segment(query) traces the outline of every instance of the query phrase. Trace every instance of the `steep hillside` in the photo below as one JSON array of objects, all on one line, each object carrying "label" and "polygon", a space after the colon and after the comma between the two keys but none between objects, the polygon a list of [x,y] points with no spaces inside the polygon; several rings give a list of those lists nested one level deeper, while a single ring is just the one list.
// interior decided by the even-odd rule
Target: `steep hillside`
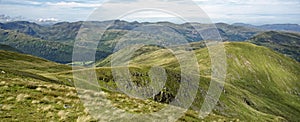
[{"label": "steep hillside", "polygon": [[263,46],[268,47],[276,51],[286,55],[298,61],[300,61],[300,34],[296,33],[279,32],[272,31],[268,32],[262,33],[250,39],[250,42],[255,44]]},{"label": "steep hillside", "polygon": [[2,29],[9,30],[14,30],[31,36],[37,38],[44,39],[42,40],[56,41],[63,42],[74,41],[77,33],[81,26],[82,22],[70,23],[65,22],[63,23],[58,23],[51,26],[42,26],[35,23],[24,21],[18,21],[14,22],[9,22],[2,25],[1,26],[0,28]]},{"label": "steep hillside", "polygon": [[10,51],[15,52],[22,53],[22,52],[10,46],[6,45],[0,44],[0,50]]},{"label": "steep hillside", "polygon": [[[244,108],[253,111],[248,113],[254,118],[251,119],[259,119],[259,116],[269,116],[269,118],[271,114],[273,119],[279,119],[283,118],[289,121],[299,121],[296,117],[300,115],[299,106],[299,96],[300,91],[299,90],[300,85],[299,82],[300,64],[297,62],[280,54],[274,52],[268,49],[263,47],[259,47],[251,44],[237,43],[230,43],[226,45],[228,62],[228,66],[227,83],[229,83],[225,85],[225,94],[221,97],[221,101],[227,101],[229,108],[235,108],[235,111],[239,111],[243,113],[247,113],[248,112],[242,112]],[[230,112],[226,112],[224,113],[230,114]],[[235,104],[241,104],[239,105],[233,105]]]},{"label": "steep hillside", "polygon": [[[264,47],[257,46],[249,43],[225,43],[226,48],[228,68],[225,87],[217,106],[214,110],[214,113],[227,117],[234,117],[244,121],[299,121],[298,117],[300,114],[300,105],[299,101],[300,89],[299,77],[300,71],[300,64],[297,62],[291,59]],[[147,78],[147,73],[150,66],[161,66],[165,67],[168,73],[168,79],[166,83],[166,90],[161,94],[154,97],[154,100],[167,103],[175,97],[180,83],[180,69],[177,59],[166,49],[161,49],[145,47],[136,52],[138,54],[144,51],[144,55],[134,55],[130,63],[131,73],[140,75],[133,75],[134,82],[141,85],[144,84]],[[210,59],[207,49],[199,49],[195,51],[198,59],[201,79],[200,86],[196,99],[191,108],[195,110],[199,110],[207,91],[210,81]],[[110,80],[112,77],[111,73],[105,73],[105,70],[99,70],[98,73],[99,79],[101,84],[105,84],[108,88],[113,89],[115,88],[113,80]],[[110,66],[110,58],[99,63],[99,66]],[[112,54],[122,56],[121,52]]]},{"label": "steep hillside", "polygon": [[[167,105],[150,100],[142,100],[131,98],[123,94],[107,90],[104,87],[102,92],[83,89],[73,87],[71,67],[55,63],[39,58],[33,56],[0,50],[0,117],[1,121],[81,121],[95,121],[103,120],[103,118],[108,118],[108,120],[115,119],[108,116],[102,116],[99,118],[95,118],[90,115],[89,111],[85,106],[89,105],[82,103],[77,94],[77,90],[82,90],[85,94],[79,95],[87,100],[95,102],[96,97],[106,99],[107,102],[98,102],[102,105],[112,105],[117,108],[124,110],[127,112],[136,114],[153,112],[158,111],[165,107]],[[189,110],[185,115],[177,121],[201,121],[197,112]],[[219,120],[233,121],[237,119],[233,119],[213,114],[204,119],[208,121]]]},{"label": "steep hillside", "polygon": [[[13,31],[0,29],[0,44],[8,45],[27,54],[28,54],[43,58],[60,63],[68,63],[72,62],[73,45],[68,44],[60,42],[41,40],[43,39],[33,37],[25,34]],[[102,59],[109,55],[112,52],[109,46],[99,44],[103,47],[108,47],[108,49],[99,47],[99,50],[97,51],[96,58],[98,60]],[[90,49],[83,49],[83,51],[87,51]],[[103,38],[111,38],[109,37],[103,36],[105,37]],[[112,44],[107,44],[110,45]]]},{"label": "steep hillside", "polygon": [[25,34],[7,30],[4,30],[0,29],[0,43],[3,44],[8,45],[21,51],[25,53],[45,58],[46,59],[62,63],[71,62],[72,58],[71,59],[72,51],[72,47],[58,42],[50,42],[37,38],[32,37]]},{"label": "steep hillside", "polygon": [[12,52],[0,50],[0,69],[6,72],[24,76],[31,77],[41,80],[56,83],[65,83],[69,85],[73,84],[70,82],[66,83],[61,80],[53,78],[47,78],[41,74],[58,72],[63,71],[68,71],[72,69],[68,66],[48,61],[47,60],[28,55]]}]

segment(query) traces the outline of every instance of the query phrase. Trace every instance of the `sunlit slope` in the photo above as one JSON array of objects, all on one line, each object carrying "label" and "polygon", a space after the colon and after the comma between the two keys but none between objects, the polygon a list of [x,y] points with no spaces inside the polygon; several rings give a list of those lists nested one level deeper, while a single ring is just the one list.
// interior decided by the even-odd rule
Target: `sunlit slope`
[{"label": "sunlit slope", "polygon": [[[257,46],[252,44],[244,43],[226,43],[228,70],[225,91],[221,98],[221,102],[223,101],[228,107],[234,111],[239,111],[239,116],[247,118],[250,117],[254,120],[261,117],[272,118],[275,116],[283,118],[290,121],[299,121],[300,109],[299,97],[300,79],[300,64],[292,59],[291,59],[264,47]],[[233,115],[234,112],[225,112],[225,113]]]},{"label": "sunlit slope", "polygon": [[[264,47],[258,46],[248,43],[225,43],[228,68],[225,88],[222,93],[220,101],[208,118],[203,121],[224,120],[261,121],[297,121],[300,114],[299,95],[299,84],[300,64],[296,61],[276,52]],[[53,63],[46,60],[27,55],[4,51],[0,52],[0,70],[5,72],[0,74],[1,82],[1,112],[0,117],[6,120],[33,120],[40,119],[39,112],[47,117],[43,120],[67,120],[87,119],[92,120],[84,110],[82,103],[80,103],[74,88],[65,86],[60,84],[67,84],[71,85],[72,77],[72,72],[69,66]],[[116,103],[116,107],[124,109],[130,112],[142,113],[156,111],[160,110],[165,104],[160,103],[167,103],[173,100],[180,85],[180,65],[174,55],[169,50],[158,47],[147,46],[137,51],[133,56],[130,65],[131,77],[134,83],[140,86],[144,86],[148,84],[144,81],[149,81],[149,75],[147,75],[151,66],[160,66],[165,67],[168,78],[164,89],[152,98],[159,103],[148,100],[147,101],[134,99],[120,93],[115,84],[110,65],[109,59],[104,60],[98,64],[104,67],[98,67],[96,70],[100,86],[105,92],[107,96],[111,101]],[[210,57],[206,48],[194,50],[199,64],[200,74],[200,80],[198,94],[190,109],[199,110],[205,97],[210,81]],[[183,121],[202,121],[194,111],[190,111],[179,120]],[[136,105],[142,106],[140,110],[134,109]],[[120,51],[113,55],[122,55]],[[19,109],[26,111],[25,113],[21,113]],[[85,70],[95,70],[89,68]],[[62,100],[59,98],[66,98]]]},{"label": "sunlit slope", "polygon": [[[71,67],[64,65],[56,63],[43,59],[29,55],[12,52],[0,50],[0,70],[24,76],[34,77],[39,79],[41,80],[45,80],[51,82],[61,83],[65,83],[58,79],[47,78],[43,75],[42,74],[52,73],[71,70]],[[70,82],[66,84],[71,84],[71,82]]]},{"label": "sunlit slope", "polygon": [[[97,121],[98,119],[91,116],[88,109],[84,107],[82,101],[78,98],[77,91],[74,87],[70,87],[72,79],[72,72],[73,72],[69,66],[54,63],[43,59],[28,55],[5,51],[0,51],[0,120],[5,121]],[[131,113],[137,113],[135,114],[153,112],[161,110],[166,104],[159,103],[152,100],[142,100],[131,98],[123,94],[103,88],[104,92],[91,91],[87,89],[81,89],[86,94],[83,94],[86,99],[95,102],[95,97],[103,97],[110,102],[105,103],[98,101],[99,104],[112,104],[117,108],[124,110]],[[201,121],[198,115],[195,111],[189,111],[178,121]],[[204,119],[208,121],[217,120],[236,120],[233,118],[229,118],[213,114]],[[97,70],[106,71],[101,69]],[[109,71],[105,72],[109,74]]]},{"label": "sunlit slope", "polygon": [[[225,88],[221,96],[220,101],[214,111],[214,113],[228,117],[233,117],[240,118],[241,120],[264,121],[274,121],[278,120],[299,121],[300,109],[299,97],[300,91],[300,64],[294,60],[267,48],[248,43],[225,43],[228,68]],[[164,49],[158,49],[155,47],[145,47],[135,52],[138,54],[144,51],[144,54],[138,55],[133,55],[130,62],[130,67],[134,67],[132,72],[139,72],[143,75],[139,78],[143,79],[151,66],[161,66],[165,67],[168,73],[168,79],[166,84],[167,90],[162,97],[168,100],[155,99],[161,102],[166,102],[176,96],[176,90],[180,85],[178,76],[180,76],[180,65],[175,57],[170,50]],[[195,52],[199,65],[201,80],[197,98],[191,108],[196,110],[200,108],[207,91],[210,81],[210,59],[208,51],[206,48],[195,50]],[[99,66],[110,66],[111,62],[110,61],[111,57],[118,55],[122,55],[122,51],[121,51],[114,54],[107,59],[99,63]],[[99,73],[100,81],[106,76],[112,78],[111,73]],[[113,80],[107,80],[105,84],[113,84]],[[137,79],[140,77],[133,76],[133,79]],[[140,84],[142,84],[144,80],[140,80]]]}]

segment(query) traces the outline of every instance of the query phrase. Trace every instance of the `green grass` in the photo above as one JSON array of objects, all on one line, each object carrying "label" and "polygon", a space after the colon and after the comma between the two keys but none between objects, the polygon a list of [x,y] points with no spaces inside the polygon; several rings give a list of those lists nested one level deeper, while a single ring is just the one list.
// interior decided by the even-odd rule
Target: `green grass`
[{"label": "green grass", "polygon": [[[50,62],[46,60],[27,55],[4,51],[1,51],[0,66],[1,73],[0,76],[0,117],[1,121],[77,121],[96,121],[97,119],[93,118],[87,111],[77,95],[77,91],[68,80],[72,78],[72,72],[69,66]],[[152,100],[143,100],[131,98],[126,95],[119,93],[108,88],[102,87],[105,92],[106,98],[116,107],[131,113],[136,113],[136,114],[153,112],[161,110],[166,104],[156,102]],[[194,111],[188,111],[188,113],[179,120],[183,121],[200,121],[198,114]],[[228,119],[222,116],[210,115],[211,118],[216,119],[218,118],[223,119]],[[99,93],[88,92],[83,96],[93,96]],[[133,71],[140,71],[143,69],[133,69]],[[72,106],[69,108],[64,108],[64,105]],[[99,69],[100,74],[104,70]],[[109,71],[105,71],[102,73],[109,73]],[[111,74],[102,74],[106,76]],[[113,85],[112,81],[110,85]]]},{"label": "green grass", "polygon": [[[70,87],[62,85],[46,82],[28,77],[21,76],[8,73],[4,74],[1,74],[0,78],[1,82],[0,89],[1,95],[0,102],[1,106],[0,113],[0,117],[1,121],[51,121],[58,121],[75,120],[81,116],[88,116],[88,114],[84,113],[84,109],[82,104],[78,98],[76,94],[75,88]],[[70,108],[64,108],[64,104],[65,105],[73,106]],[[58,114],[60,113],[67,113],[64,115]]]},{"label": "green grass", "polygon": [[[88,111],[78,97],[76,89],[73,87],[47,82],[32,78],[8,73],[0,74],[0,90],[1,94],[0,99],[0,117],[1,121],[97,121],[88,112]],[[134,114],[149,113],[158,111],[162,109],[165,105],[151,100],[143,100],[131,98],[126,95],[108,91],[105,94],[106,99],[110,100],[110,104],[119,109],[121,109]],[[194,111],[189,111],[178,121],[202,121],[198,117],[198,113]],[[207,120],[216,120],[220,119],[225,120],[235,120],[228,118],[211,114]],[[90,98],[95,101],[94,94],[100,94],[97,92],[86,91],[84,95],[85,96]],[[64,108],[64,105],[68,105],[72,108]]]},{"label": "green grass", "polygon": [[[228,67],[227,76],[224,93],[223,93],[217,106],[214,110],[214,112],[227,117],[236,117],[242,120],[263,121],[280,121],[284,120],[291,121],[298,121],[298,116],[300,115],[299,102],[299,90],[300,86],[299,82],[300,66],[298,62],[281,54],[276,53],[270,49],[248,43],[225,43]],[[174,78],[180,74],[180,66],[174,55],[168,49],[161,49],[159,50],[147,52],[146,55],[140,55],[131,58],[130,66],[142,69],[141,73],[147,73],[150,66],[158,65],[166,68],[168,72],[168,79],[166,87],[170,90],[165,94],[174,94],[170,96],[176,96],[177,91],[173,89],[177,89],[179,85],[179,80]],[[201,106],[210,82],[210,75],[211,71],[210,66],[210,59],[207,48],[195,50],[199,65],[201,78],[200,87],[198,94],[192,108],[199,110]],[[103,66],[109,66],[110,64],[109,59],[108,59],[98,63]],[[102,82],[107,85],[113,84],[113,80],[108,83]],[[113,55],[122,55],[121,51],[120,53],[116,53]],[[138,55],[142,49],[136,52]],[[106,75],[111,77],[111,74]]]},{"label": "green grass", "polygon": [[[195,52],[199,65],[200,73],[199,75],[201,80],[196,98],[188,112],[177,121],[299,121],[298,117],[300,114],[299,91],[300,86],[299,82],[300,66],[299,62],[264,47],[257,46],[249,43],[225,43],[228,67],[227,76],[224,90],[217,105],[209,116],[202,120],[198,116],[197,112],[203,103],[211,78],[210,57],[206,48],[197,49]],[[73,121],[80,119],[97,120],[92,118],[85,111],[82,103],[78,102],[79,98],[75,95],[76,91],[74,88],[60,84],[68,84],[72,86],[73,72],[69,66],[52,63],[46,60],[26,55],[3,51],[0,54],[0,70],[6,71],[6,74],[0,74],[1,82],[1,100],[2,108],[0,114],[0,118],[7,121],[20,119],[25,120],[58,120]],[[110,65],[110,58],[106,59],[98,63],[100,67],[96,68],[97,77],[101,88],[105,93],[105,95],[112,103],[116,107],[132,113],[146,113],[158,111],[162,108],[175,96],[180,85],[180,66],[176,58],[169,50],[150,46],[142,48],[133,57],[130,63],[131,78],[137,86],[146,86],[150,80],[148,73],[151,66],[160,65],[166,69],[167,75],[166,89],[161,91],[162,95],[156,95],[154,100],[150,98],[146,100],[135,99],[121,93],[117,88],[112,75],[112,67],[106,67]],[[76,107],[68,109],[63,108],[61,104],[69,104]],[[86,70],[96,70],[92,68],[93,69],[79,70],[75,72],[86,72]],[[88,92],[87,96],[95,96],[93,92]],[[119,51],[113,55],[123,55]],[[37,100],[42,102],[38,104],[34,104]],[[64,97],[67,101],[59,99]]]}]

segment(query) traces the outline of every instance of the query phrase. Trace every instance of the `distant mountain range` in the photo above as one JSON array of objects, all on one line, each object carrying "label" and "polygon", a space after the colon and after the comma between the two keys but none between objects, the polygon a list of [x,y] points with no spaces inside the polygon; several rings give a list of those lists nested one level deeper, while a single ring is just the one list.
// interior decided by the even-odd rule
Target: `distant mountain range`
[{"label": "distant mountain range", "polygon": [[[168,22],[163,22],[151,23],[145,22],[141,23],[137,22],[130,22],[118,20],[113,20],[109,21],[98,22],[94,21],[88,22],[62,22],[46,26],[31,22],[25,21],[19,21],[0,23],[0,43],[3,44],[8,45],[25,53],[33,55],[57,62],[62,63],[72,63],[72,58],[73,44],[80,29],[83,24],[85,25],[102,28],[107,26],[111,23],[113,23],[107,30],[99,42],[98,50],[96,56],[96,60],[101,60],[113,53],[114,46],[120,38],[132,30],[138,31],[134,29],[148,25],[159,25],[166,26],[184,37],[188,42],[195,42],[204,41],[200,34],[195,33],[197,28],[203,31],[210,31],[208,24],[194,23],[175,24]],[[262,37],[259,35],[274,29],[282,30],[297,33],[297,27],[300,25],[291,25],[287,24],[277,25],[256,26],[244,24],[235,24],[231,25],[224,23],[216,23],[215,25],[224,41],[240,41],[255,40],[256,36]],[[299,55],[297,51],[296,52],[282,51],[278,52],[284,53],[289,52],[287,55],[294,58]],[[286,34],[286,38],[280,38],[278,40],[285,39],[281,41],[289,41],[289,38],[292,38],[296,35]],[[259,42],[250,41],[256,44]],[[300,41],[296,39],[293,39],[298,42]],[[170,37],[162,37],[166,39]],[[272,33],[265,33],[268,35]]]},{"label": "distant mountain range", "polygon": [[257,26],[249,24],[241,23],[236,23],[231,25],[238,26],[239,26],[251,28],[260,29],[270,31],[285,31],[296,32],[300,32],[300,25],[298,24],[269,24]]},{"label": "distant mountain range", "polygon": [[[35,37],[51,41],[61,41],[65,42],[70,41],[74,41],[78,32],[82,24],[88,24],[91,26],[108,26],[108,24],[113,23],[108,29],[109,30],[128,31],[146,25],[157,24],[171,27],[179,33],[185,36],[187,40],[191,42],[195,42],[203,40],[199,34],[192,33],[196,30],[194,29],[196,28],[204,30],[209,26],[206,24],[192,23],[192,27],[190,23],[180,24],[176,24],[168,22],[147,23],[129,22],[117,20],[112,21],[96,22],[73,22],[71,23],[67,22],[63,22],[57,23],[51,26],[43,26],[35,23],[24,21],[9,22],[5,23],[0,23],[0,27],[1,29],[17,31]],[[246,40],[261,31],[257,29],[241,27],[230,25],[223,23],[217,23],[216,25],[220,33],[224,40],[239,41]]]},{"label": "distant mountain range", "polygon": [[270,32],[265,32],[258,35],[250,39],[250,42],[255,44],[258,45],[264,46],[272,49],[278,52],[286,55],[295,59],[300,62],[300,34],[298,33],[279,32],[273,31],[268,31]]}]

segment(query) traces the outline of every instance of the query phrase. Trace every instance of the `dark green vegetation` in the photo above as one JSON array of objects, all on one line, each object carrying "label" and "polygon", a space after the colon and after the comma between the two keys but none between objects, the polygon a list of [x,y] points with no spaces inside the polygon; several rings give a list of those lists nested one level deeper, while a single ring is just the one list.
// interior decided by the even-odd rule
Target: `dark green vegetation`
[{"label": "dark green vegetation", "polygon": [[[21,52],[32,55],[44,58],[53,61],[60,63],[68,63],[72,62],[72,59],[73,45],[70,44],[53,41],[49,41],[38,38],[33,37],[19,32],[7,30],[0,29],[0,43],[6,45],[7,45],[21,51]],[[103,49],[103,52],[99,49],[97,52],[96,57],[98,57],[97,60],[101,59],[105,57],[111,53],[111,51]],[[90,49],[83,49],[81,50],[87,51]]]},{"label": "dark green vegetation", "polygon": [[0,50],[10,51],[13,52],[17,52],[22,53],[22,52],[10,46],[6,45],[0,44]]},{"label": "dark green vegetation", "polygon": [[251,41],[250,42],[255,44],[267,47],[272,49],[278,52],[286,55],[300,62],[300,35],[299,33],[295,33],[281,32],[269,31],[271,32],[265,32],[258,35],[249,40]]},{"label": "dark green vegetation", "polygon": [[54,41],[66,42],[70,41],[74,41],[78,31],[80,29],[82,22],[70,23],[58,23],[52,26],[42,26],[35,23],[33,23],[25,21],[20,21],[16,22],[11,22],[0,24],[1,27],[0,28],[3,29],[8,30],[12,30],[29,35],[33,37],[38,38],[45,40]]},{"label": "dark green vegetation", "polygon": [[72,58],[71,59],[73,47],[68,45],[67,45],[57,42],[51,42],[43,40],[39,38],[35,38],[25,34],[13,31],[5,30],[0,29],[0,43],[7,45],[8,45],[21,51],[25,53],[33,55],[47,59],[54,61],[63,63],[70,62]]}]

